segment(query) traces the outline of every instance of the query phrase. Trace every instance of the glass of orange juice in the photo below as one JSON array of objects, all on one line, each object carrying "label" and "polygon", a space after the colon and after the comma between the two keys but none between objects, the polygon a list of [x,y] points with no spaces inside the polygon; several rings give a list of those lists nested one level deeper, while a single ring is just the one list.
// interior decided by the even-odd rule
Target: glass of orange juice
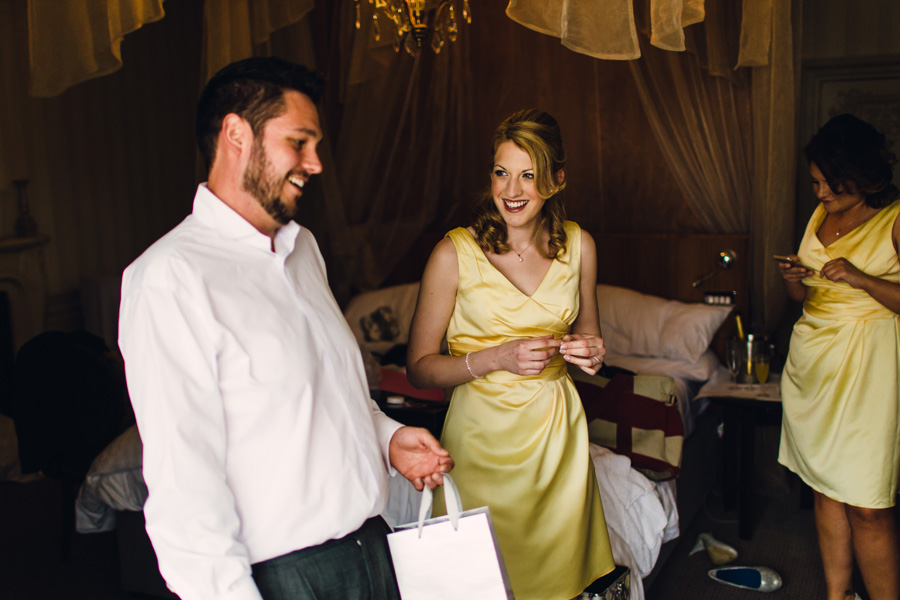
[{"label": "glass of orange juice", "polygon": [[766,383],[769,374],[770,366],[770,357],[768,345],[761,345],[753,357],[754,372],[759,383]]}]

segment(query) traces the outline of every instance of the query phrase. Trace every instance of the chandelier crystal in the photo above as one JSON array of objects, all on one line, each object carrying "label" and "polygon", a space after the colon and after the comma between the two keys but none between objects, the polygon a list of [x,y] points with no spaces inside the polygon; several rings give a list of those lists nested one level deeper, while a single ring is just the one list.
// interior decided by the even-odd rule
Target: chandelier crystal
[{"label": "chandelier crystal", "polygon": [[[383,26],[392,27],[395,34],[394,50],[399,52],[401,46],[412,56],[416,56],[430,35],[430,46],[435,53],[439,53],[446,41],[455,42],[458,34],[458,25],[456,13],[456,5],[460,0],[368,0],[368,4],[372,6],[372,28],[375,41],[380,41]],[[364,0],[355,0],[355,27],[360,30],[362,22],[362,4]],[[468,0],[461,0],[462,9],[462,18],[470,25],[471,13]],[[429,13],[434,13],[429,27]]]}]

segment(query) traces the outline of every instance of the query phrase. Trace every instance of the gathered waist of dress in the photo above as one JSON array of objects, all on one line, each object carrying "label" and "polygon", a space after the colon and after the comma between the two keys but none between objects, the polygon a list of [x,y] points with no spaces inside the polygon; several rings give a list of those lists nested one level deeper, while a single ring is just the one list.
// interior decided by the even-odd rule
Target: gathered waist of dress
[{"label": "gathered waist of dress", "polygon": [[827,290],[814,290],[809,295],[803,306],[804,312],[812,317],[825,320],[844,321],[854,321],[891,319],[899,316],[863,291],[859,294],[855,294],[851,297],[844,294],[837,294]]},{"label": "gathered waist of dress", "polygon": [[562,355],[557,355],[552,358],[550,363],[538,375],[520,375],[504,370],[491,371],[474,381],[482,381],[488,383],[518,383],[530,381],[541,381],[546,382],[555,380],[566,376],[568,372],[568,364],[562,357]]}]

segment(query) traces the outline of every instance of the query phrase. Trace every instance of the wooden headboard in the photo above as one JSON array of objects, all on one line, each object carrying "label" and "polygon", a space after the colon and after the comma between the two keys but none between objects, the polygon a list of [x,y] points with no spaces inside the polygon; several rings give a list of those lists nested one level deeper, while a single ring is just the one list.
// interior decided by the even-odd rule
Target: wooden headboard
[{"label": "wooden headboard", "polygon": [[[624,287],[644,293],[687,302],[703,302],[705,292],[735,292],[735,309],[746,317],[748,313],[749,271],[748,256],[749,238],[747,234],[602,233],[594,235],[598,256],[598,283]],[[443,233],[427,233],[420,236],[399,266],[384,283],[385,287],[419,280],[432,249],[442,237]],[[723,358],[727,337],[735,333],[734,319],[729,318],[717,334],[712,346],[719,356]],[[737,256],[733,266],[726,270],[717,268],[717,258],[723,250],[731,250]],[[713,270],[716,274],[698,287],[693,287],[692,283]]]}]

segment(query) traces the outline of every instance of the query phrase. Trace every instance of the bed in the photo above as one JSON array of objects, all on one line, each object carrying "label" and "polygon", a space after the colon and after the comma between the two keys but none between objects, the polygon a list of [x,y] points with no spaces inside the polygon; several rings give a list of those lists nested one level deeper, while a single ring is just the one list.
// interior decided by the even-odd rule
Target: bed
[{"label": "bed", "polygon": [[[721,367],[720,354],[732,326],[733,310],[745,310],[747,270],[739,259],[735,269],[717,270],[715,259],[721,250],[732,250],[738,257],[746,256],[747,236],[617,234],[597,237],[599,267],[598,302],[602,328],[609,351],[606,364],[640,374],[669,378],[685,428],[680,476],[674,480],[654,482],[632,467],[628,458],[594,443],[591,452],[604,502],[615,560],[632,568],[632,598],[641,599],[672,550],[680,530],[688,526],[715,480],[716,416],[705,410],[705,403],[692,401],[698,389]],[[143,529],[141,510],[146,493],[140,470],[140,438],[133,427],[114,440],[95,460],[76,501],[76,527],[79,532],[118,530],[123,587],[128,591],[169,597],[156,569],[155,560]],[[384,356],[402,356],[419,285],[413,280],[357,295],[345,308],[345,316],[360,344],[371,388],[379,389]],[[385,517],[391,525],[414,520],[418,501],[417,492],[401,478],[393,478]],[[724,306],[703,303],[705,292],[733,292],[734,304]],[[406,266],[413,273],[422,271],[416,263],[428,255],[415,248]],[[716,273],[705,285],[693,287],[691,283],[707,273]],[[423,402],[441,402],[438,395]]]}]

